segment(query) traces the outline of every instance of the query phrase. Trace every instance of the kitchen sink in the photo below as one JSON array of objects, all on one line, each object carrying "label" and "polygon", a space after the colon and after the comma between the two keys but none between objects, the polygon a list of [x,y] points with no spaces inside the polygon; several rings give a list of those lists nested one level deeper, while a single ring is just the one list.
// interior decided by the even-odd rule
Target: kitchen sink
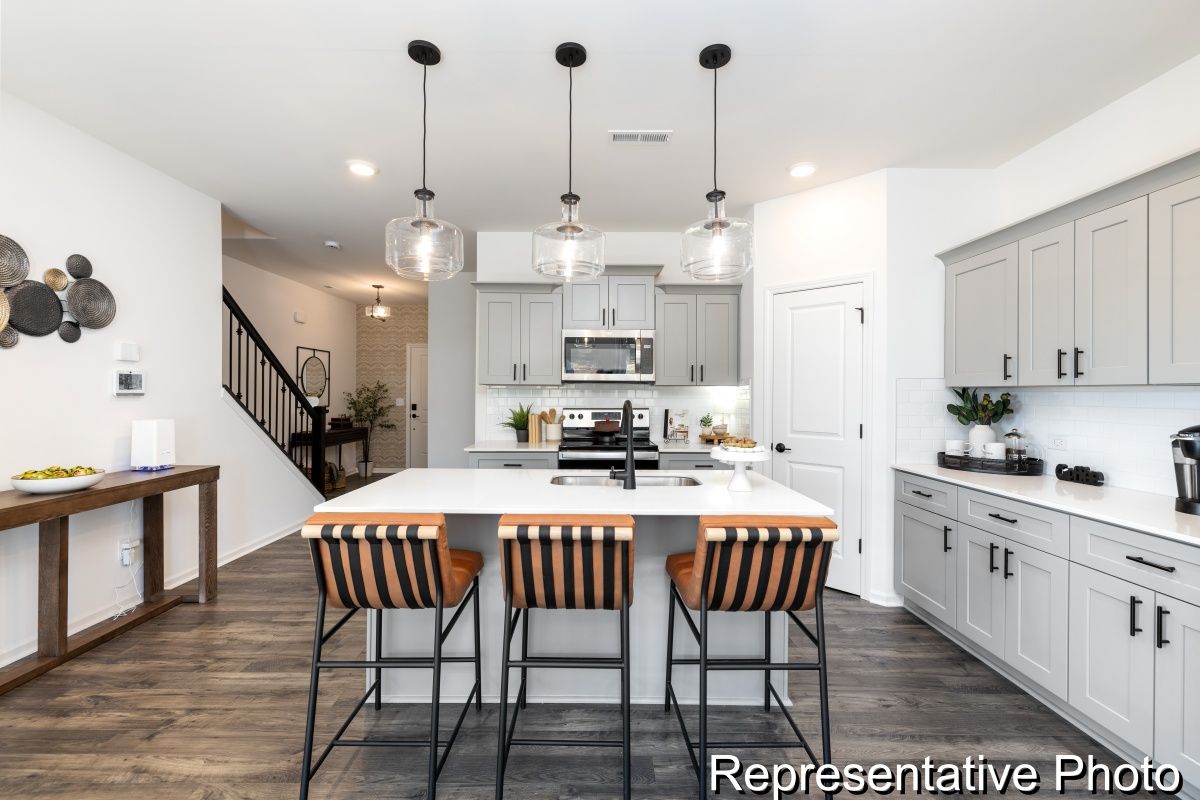
[{"label": "kitchen sink", "polygon": [[[637,474],[636,479],[637,487],[688,487],[702,485],[696,479],[686,476],[643,474]],[[551,480],[551,484],[561,486],[610,486],[617,487],[622,486],[622,481],[601,475],[556,475]]]}]

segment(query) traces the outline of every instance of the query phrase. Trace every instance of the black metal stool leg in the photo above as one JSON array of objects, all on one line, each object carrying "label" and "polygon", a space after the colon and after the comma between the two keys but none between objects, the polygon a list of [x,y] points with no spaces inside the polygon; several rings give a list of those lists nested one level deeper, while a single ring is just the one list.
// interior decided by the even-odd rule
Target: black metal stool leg
[{"label": "black metal stool leg", "polygon": [[474,640],[476,700],[476,711],[482,711],[482,683],[481,678],[482,674],[481,665],[480,610],[479,579],[477,575],[473,580],[474,590]]},{"label": "black metal stool leg", "polygon": [[[831,728],[829,710],[827,659],[825,644],[825,631],[823,601],[823,593],[818,593],[816,601],[816,627],[818,658],[819,666],[818,670],[820,699],[820,714],[822,738],[822,760],[824,764],[831,763]],[[833,795],[827,792],[826,799],[831,800]]]},{"label": "black metal stool leg", "polygon": [[[767,663],[771,663],[771,619],[770,612],[764,612],[764,659]],[[770,711],[771,689],[771,671],[769,668],[764,671],[764,711]]]},{"label": "black metal stool leg", "polygon": [[[528,660],[530,608],[526,608],[522,616],[522,634],[521,657],[522,661]],[[528,669],[523,667],[520,674],[520,687],[525,690],[520,695],[520,708],[524,710],[527,706],[527,685]]]},{"label": "black metal stool leg", "polygon": [[672,663],[673,655],[675,608],[675,591],[672,583],[668,588],[668,602],[669,608],[666,659],[666,666],[664,712],[669,713],[671,708]]},{"label": "black metal stool leg", "polygon": [[496,800],[502,800],[507,756],[507,732],[508,702],[512,623],[512,601],[510,596],[506,596],[505,602],[502,647],[502,667],[499,706],[499,728],[497,750],[496,789]]},{"label": "black metal stool leg", "polygon": [[[375,639],[374,658],[377,662],[382,659],[383,639],[383,621],[382,610],[376,610],[374,615],[375,619]],[[374,707],[377,711],[381,709],[382,677],[382,669],[378,667],[375,671],[376,689],[374,695]]]},{"label": "black metal stool leg", "polygon": [[439,586],[435,612],[433,669],[431,705],[431,725],[428,776],[427,800],[435,800],[438,771],[440,692],[443,627],[443,603]]},{"label": "black metal stool leg", "polygon": [[621,634],[621,658],[622,662],[621,677],[623,784],[623,800],[630,800],[631,796],[631,697],[630,662],[631,658],[630,647],[628,598],[627,592],[620,611]]},{"label": "black metal stool leg", "polygon": [[300,800],[306,800],[308,796],[312,767],[312,756],[319,678],[319,664],[321,656],[326,608],[326,596],[321,590],[318,596],[309,694],[306,721],[300,792]]},{"label": "black metal stool leg", "polygon": [[707,764],[707,716],[708,702],[707,698],[708,646],[707,630],[708,626],[708,602],[707,593],[702,593],[700,616],[699,671],[699,715],[698,758],[699,800],[706,800],[707,796],[706,784]]}]

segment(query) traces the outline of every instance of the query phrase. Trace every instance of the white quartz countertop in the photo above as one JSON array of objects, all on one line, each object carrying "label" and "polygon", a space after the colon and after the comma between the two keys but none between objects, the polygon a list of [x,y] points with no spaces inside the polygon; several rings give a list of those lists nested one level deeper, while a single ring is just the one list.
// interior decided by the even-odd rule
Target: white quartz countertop
[{"label": "white quartz countertop", "polygon": [[513,440],[494,440],[476,442],[465,448],[465,452],[493,452],[512,453],[535,452],[557,452],[560,443],[558,440],[552,441],[542,441],[535,443],[520,443]]},{"label": "white quartz countertop", "polygon": [[709,454],[715,445],[710,444],[702,444],[698,440],[678,441],[668,441],[660,439],[653,439],[654,443],[658,445],[661,453],[668,454],[676,453],[687,454]]},{"label": "white quartz countertop", "polygon": [[[750,492],[731,492],[726,488],[734,473],[723,471],[648,471],[646,475],[689,475],[701,483],[694,487],[640,487],[630,492],[618,486],[556,486],[549,479],[564,472],[552,470],[408,469],[316,506],[316,512],[351,513],[397,512],[463,514],[539,513],[574,514],[627,513],[633,515],[677,516],[764,514],[771,515],[832,516],[833,510],[758,473],[747,473],[753,488]],[[569,475],[607,474],[600,471],[570,470]]]},{"label": "white quartz countertop", "polygon": [[1175,497],[1109,486],[1090,486],[1057,480],[1053,474],[1038,477],[993,475],[941,468],[935,465],[894,465],[895,470],[1014,499],[1050,509],[1160,536],[1200,546],[1200,516],[1184,514],[1174,510]]}]

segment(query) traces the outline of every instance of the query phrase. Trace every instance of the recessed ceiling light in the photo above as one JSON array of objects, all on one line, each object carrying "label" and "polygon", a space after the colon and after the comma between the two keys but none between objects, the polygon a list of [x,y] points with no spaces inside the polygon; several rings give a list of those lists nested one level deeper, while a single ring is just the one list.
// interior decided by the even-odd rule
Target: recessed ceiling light
[{"label": "recessed ceiling light", "polygon": [[330,239],[332,240],[325,240],[323,243],[324,247],[335,250],[341,250],[342,248],[340,242]]},{"label": "recessed ceiling light", "polygon": [[346,166],[352,174],[362,177],[373,177],[379,173],[379,168],[373,163],[363,160],[353,159],[346,162]]},{"label": "recessed ceiling light", "polygon": [[788,173],[791,177],[798,178],[808,177],[814,174],[816,170],[816,165],[811,162],[799,162],[788,168]]}]

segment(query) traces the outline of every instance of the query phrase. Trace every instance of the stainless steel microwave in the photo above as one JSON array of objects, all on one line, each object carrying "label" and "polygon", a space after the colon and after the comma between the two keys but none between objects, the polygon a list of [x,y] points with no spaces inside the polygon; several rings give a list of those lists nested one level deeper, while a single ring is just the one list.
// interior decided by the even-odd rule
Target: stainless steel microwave
[{"label": "stainless steel microwave", "polygon": [[623,382],[654,383],[654,330],[563,330],[562,377],[563,382]]}]

